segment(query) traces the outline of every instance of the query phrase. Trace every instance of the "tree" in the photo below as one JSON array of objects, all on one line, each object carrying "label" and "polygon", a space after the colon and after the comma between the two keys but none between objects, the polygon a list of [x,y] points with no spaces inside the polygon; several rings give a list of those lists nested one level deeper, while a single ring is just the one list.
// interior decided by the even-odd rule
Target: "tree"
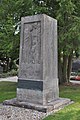
[{"label": "tree", "polygon": [[71,69],[71,65],[73,54],[73,50],[74,50],[78,49],[80,41],[80,36],[79,32],[80,28],[80,19],[75,13],[76,9],[76,5],[70,0],[67,1],[65,0],[64,1],[62,0],[59,1],[60,9],[58,11],[57,18],[59,22],[58,26],[59,24],[59,54],[62,54],[60,53],[63,52],[62,56],[60,55],[59,55],[60,57],[59,58],[59,62],[61,62],[61,57],[63,58],[62,65],[62,75],[61,80],[62,78],[61,82],[69,82],[69,80]]},{"label": "tree", "polygon": [[[19,28],[17,34],[16,33],[18,27],[19,27],[18,23],[19,23],[22,16],[28,15],[32,14],[33,10],[32,12],[32,0],[26,0],[28,1],[24,0],[3,0],[0,5],[0,57],[1,61],[5,64],[3,65],[4,67],[4,71],[8,71],[10,68],[11,70],[15,59],[17,59],[19,56],[19,43],[20,39],[19,41],[20,37],[19,39],[20,34],[18,33],[20,33]],[[10,63],[9,61],[10,58]]]},{"label": "tree", "polygon": [[[75,51],[79,48],[80,38],[80,32],[79,34],[80,28],[80,15],[79,10],[80,12],[80,5],[78,0],[76,3],[76,0],[70,1],[72,0],[65,1],[67,0],[42,0],[40,3],[40,0],[38,1],[39,0],[34,0],[35,4],[38,5],[41,9],[42,10],[38,12],[44,13],[46,10],[46,13],[52,17],[56,18],[58,21],[58,36],[59,46],[58,44],[59,49],[58,54],[59,70],[59,78],[61,83],[68,82],[69,82],[70,75],[72,62],[73,52],[74,51]],[[43,8],[45,8],[44,10],[43,12]]]},{"label": "tree", "polygon": [[[80,28],[80,5],[79,0],[67,0],[69,1],[63,0],[25,0],[3,0],[0,6],[0,42],[1,40],[0,50],[1,54],[4,53],[9,58],[13,61],[18,58],[19,50],[19,35],[20,29],[19,29],[21,17],[29,15],[39,14],[40,13],[44,13],[58,20],[58,37],[59,45],[58,43],[59,51],[58,53],[59,59],[58,58],[59,63],[59,78],[61,83],[64,82],[69,82],[70,73],[71,69],[71,64],[73,55],[73,51],[77,51],[79,49],[80,37],[80,32],[79,34]],[[18,29],[17,34],[15,34],[17,29]]]}]

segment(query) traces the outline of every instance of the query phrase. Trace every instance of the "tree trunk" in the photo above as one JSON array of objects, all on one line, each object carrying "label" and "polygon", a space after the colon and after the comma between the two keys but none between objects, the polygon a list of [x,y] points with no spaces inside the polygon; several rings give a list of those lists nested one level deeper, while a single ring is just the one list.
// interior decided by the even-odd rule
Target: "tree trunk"
[{"label": "tree trunk", "polygon": [[67,82],[67,68],[68,56],[67,55],[63,55],[63,78],[62,82],[64,83]]},{"label": "tree trunk", "polygon": [[6,70],[8,73],[9,69],[9,58],[7,57],[6,61],[7,63]]},{"label": "tree trunk", "polygon": [[72,63],[73,51],[72,52],[69,56],[68,58],[68,62],[67,75],[67,82],[69,82],[70,78],[70,76],[72,68]]},{"label": "tree trunk", "polygon": [[58,54],[58,72],[59,84],[62,84],[62,67],[61,56],[62,55]]},{"label": "tree trunk", "polygon": [[13,65],[13,61],[12,58],[9,65],[10,69],[11,70]]}]

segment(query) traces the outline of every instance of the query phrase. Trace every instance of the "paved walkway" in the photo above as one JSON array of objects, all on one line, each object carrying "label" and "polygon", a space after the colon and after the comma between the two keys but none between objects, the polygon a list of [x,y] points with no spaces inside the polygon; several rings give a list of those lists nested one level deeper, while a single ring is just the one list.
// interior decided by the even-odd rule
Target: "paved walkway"
[{"label": "paved walkway", "polygon": [[69,81],[72,83],[80,84],[80,81],[72,80]]},{"label": "paved walkway", "polygon": [[0,77],[0,81],[8,81],[13,82],[17,82],[18,78],[17,76],[13,76],[13,77],[1,78]]},{"label": "paved walkway", "polygon": [[[4,81],[17,82],[18,81],[18,77],[17,76],[13,76],[13,77],[1,78],[0,77],[0,81]],[[75,83],[80,84],[80,81],[72,80],[70,80],[71,83]]]}]

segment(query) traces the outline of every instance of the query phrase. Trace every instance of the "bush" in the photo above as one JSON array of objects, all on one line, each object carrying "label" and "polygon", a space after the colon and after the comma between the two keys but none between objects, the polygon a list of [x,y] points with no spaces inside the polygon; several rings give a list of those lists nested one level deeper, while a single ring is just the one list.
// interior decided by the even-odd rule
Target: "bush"
[{"label": "bush", "polygon": [[18,75],[18,69],[16,72],[14,69],[12,70],[11,71],[6,73],[2,73],[0,74],[0,78],[6,78],[4,77],[14,76]]}]

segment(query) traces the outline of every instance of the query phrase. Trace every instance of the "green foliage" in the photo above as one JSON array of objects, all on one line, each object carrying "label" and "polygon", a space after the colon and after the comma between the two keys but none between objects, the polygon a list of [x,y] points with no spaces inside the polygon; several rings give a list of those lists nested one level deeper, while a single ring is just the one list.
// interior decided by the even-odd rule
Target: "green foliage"
[{"label": "green foliage", "polygon": [[[69,1],[63,0],[57,0],[59,3],[59,10],[58,8],[56,17],[58,21],[58,27],[59,35],[58,39],[59,43],[59,57],[60,55],[59,60],[62,62],[61,64],[60,62],[61,66],[60,70],[62,70],[62,75],[58,75],[61,76],[63,77],[59,79],[62,79],[63,82],[68,82],[70,77],[71,67],[71,63],[73,55],[73,51],[78,51],[80,42],[80,18],[79,13],[80,7],[79,0],[76,3],[75,0],[71,1],[73,0],[67,0]],[[61,58],[63,61],[60,60]],[[68,62],[65,62],[66,61]]]},{"label": "green foliage", "polygon": [[17,71],[13,69],[11,71],[6,73],[2,73],[0,74],[0,78],[6,78],[7,77],[14,76],[18,75],[18,69]]},{"label": "green foliage", "polygon": [[[78,51],[79,51],[80,37],[80,4],[79,0],[75,1],[77,0],[2,0],[1,4],[0,5],[0,58],[2,57],[11,58],[12,61],[16,60],[19,56],[19,52],[20,34],[20,25],[21,17],[27,16],[29,15],[40,14],[44,13],[52,17],[53,17],[58,20],[58,30],[59,52],[60,56],[59,54],[60,57],[63,51],[63,57],[64,55],[69,56],[71,55],[73,50]],[[16,33],[17,30],[17,35]]]},{"label": "green foliage", "polygon": [[[14,47],[18,48],[20,47],[19,46],[17,47],[15,43],[14,45],[15,38],[16,40],[16,44],[18,41],[18,45],[19,43],[19,37],[14,36],[15,28],[13,27],[15,24],[15,27],[20,20],[22,16],[32,15],[34,14],[45,13],[57,19],[58,20],[59,32],[59,43],[60,49],[62,52],[65,47],[65,54],[68,54],[71,49],[77,49],[78,46],[80,41],[80,33],[79,35],[80,27],[80,20],[79,11],[80,5],[78,1],[76,3],[75,0],[71,1],[72,0],[65,1],[67,0],[48,0],[50,1],[44,0],[26,0],[28,1],[24,0],[3,0],[1,6],[0,10],[1,20],[1,31],[2,31],[0,36],[2,39],[1,46],[1,50],[5,52],[10,53],[11,56],[12,50],[14,55],[14,53],[18,54],[19,53],[19,49],[15,52],[14,49],[15,51]],[[75,44],[76,42],[76,46],[75,48]],[[18,57],[18,55],[15,56]]]},{"label": "green foliage", "polygon": [[75,12],[76,10],[76,4],[70,0],[66,1],[67,0],[58,0],[59,2],[59,9],[57,13],[57,18],[59,22],[59,40],[60,50],[65,52],[63,53],[65,54],[69,54],[72,49],[76,50],[79,46],[80,40],[80,33],[79,35],[80,27],[80,17],[76,16]]},{"label": "green foliage", "polygon": [[2,101],[9,99],[17,97],[16,96],[16,83],[14,82],[0,82],[0,102],[4,102]]},{"label": "green foliage", "polygon": [[[28,1],[24,0],[3,0],[0,5],[0,58],[2,63],[6,57],[8,59],[10,58],[11,64],[9,61],[5,62],[7,63],[7,70],[6,70],[4,71],[8,71],[10,68],[11,70],[13,65],[13,61],[19,58],[19,50],[20,36],[19,31],[20,33],[20,21],[22,16],[25,16],[35,14],[35,12],[34,8],[36,9],[38,8],[35,8],[32,0],[26,0]],[[5,65],[4,64],[4,69],[5,69]],[[17,35],[16,33],[17,30]]]},{"label": "green foliage", "polygon": [[12,57],[10,56],[12,49],[13,51],[14,39],[16,39],[16,44],[18,42],[19,44],[18,40],[19,42],[19,38],[16,38],[15,34],[14,36],[15,29],[14,24],[15,26],[15,21],[14,16],[15,10],[14,12],[15,8],[15,1],[10,0],[6,1],[8,0],[4,0],[4,2],[3,0],[1,6],[0,10],[1,8],[0,15],[1,13],[0,24],[0,52],[4,53],[6,57],[7,54],[8,57]]}]

